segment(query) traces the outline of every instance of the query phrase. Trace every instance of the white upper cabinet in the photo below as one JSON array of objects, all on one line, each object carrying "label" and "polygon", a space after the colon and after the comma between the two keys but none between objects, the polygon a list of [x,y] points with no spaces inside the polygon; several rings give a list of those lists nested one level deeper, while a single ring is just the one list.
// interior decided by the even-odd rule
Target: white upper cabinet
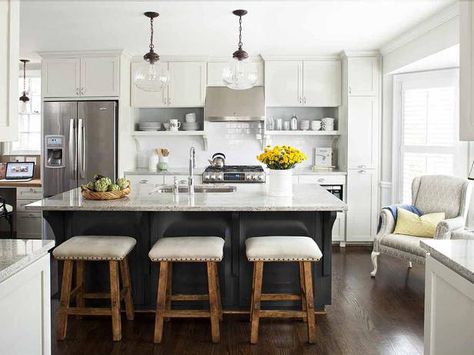
[{"label": "white upper cabinet", "polygon": [[[228,65],[228,62],[208,62],[207,67],[207,74],[208,76],[207,81],[207,86],[226,86],[222,79],[223,73],[224,68]],[[257,81],[256,86],[264,86],[264,75],[263,62],[249,62],[248,64],[251,70],[257,74]]]},{"label": "white upper cabinet", "polygon": [[18,137],[18,131],[17,127],[19,98],[18,93],[19,63],[19,24],[20,8],[19,1],[13,0],[0,1],[0,142],[7,141],[15,141]]},{"label": "white upper cabinet", "polygon": [[350,57],[347,59],[348,71],[348,96],[376,96],[378,92],[379,82],[379,62],[378,57]]},{"label": "white upper cabinet", "polygon": [[[138,70],[141,68],[148,66],[148,64],[143,61],[139,62],[133,62],[131,65],[131,106],[138,108],[154,108],[167,107],[167,88],[159,92],[151,92],[145,91],[137,87],[134,83],[134,79]],[[168,70],[168,64],[166,63],[160,62],[155,64],[157,71],[159,72],[164,69]]]},{"label": "white upper cabinet", "polygon": [[341,62],[333,60],[324,61],[303,61],[303,102],[305,106],[320,107],[338,107],[341,103]]},{"label": "white upper cabinet", "polygon": [[171,107],[204,107],[206,82],[206,63],[202,62],[169,62],[170,83],[168,90],[168,105]]},{"label": "white upper cabinet", "polygon": [[80,73],[81,65],[80,58],[62,58],[58,59],[48,59],[43,61],[42,66],[43,75],[42,76],[42,91],[44,97],[70,97],[79,96],[81,86]]},{"label": "white upper cabinet", "polygon": [[341,103],[341,65],[339,60],[307,60],[303,61],[293,60],[270,60],[265,62],[265,84],[266,102],[267,106],[294,107],[302,106],[313,107],[338,107]]},{"label": "white upper cabinet", "polygon": [[44,54],[42,65],[42,84],[43,96],[49,98],[90,97],[117,97],[120,93],[120,55],[102,55],[98,54],[84,55],[73,55],[57,54],[59,55]]},{"label": "white upper cabinet", "polygon": [[266,106],[286,106],[291,107],[298,106],[302,106],[301,91],[301,81],[302,61],[265,61],[265,90]]},{"label": "white upper cabinet", "polygon": [[81,61],[81,86],[82,90],[81,95],[86,96],[119,96],[119,69],[120,61],[118,57],[114,56],[108,57],[83,57]]},{"label": "white upper cabinet", "polygon": [[349,97],[348,102],[347,127],[347,160],[349,169],[377,168],[378,134],[378,110],[377,99],[374,97],[367,97],[361,96],[359,97]]},{"label": "white upper cabinet", "polygon": [[459,1],[460,11],[460,74],[460,115],[459,136],[461,141],[474,141],[474,108],[473,104],[474,100],[474,72],[473,68],[474,64],[474,47],[473,43],[474,39],[474,4],[470,1]]},{"label": "white upper cabinet", "polygon": [[173,62],[159,62],[157,70],[164,67],[170,74],[170,83],[168,87],[159,92],[147,92],[138,88],[132,83],[138,68],[148,65],[143,62],[136,62],[132,63],[131,78],[131,103],[132,107],[141,108],[183,107],[203,107],[205,101],[206,79],[206,62],[190,62],[180,61]]}]

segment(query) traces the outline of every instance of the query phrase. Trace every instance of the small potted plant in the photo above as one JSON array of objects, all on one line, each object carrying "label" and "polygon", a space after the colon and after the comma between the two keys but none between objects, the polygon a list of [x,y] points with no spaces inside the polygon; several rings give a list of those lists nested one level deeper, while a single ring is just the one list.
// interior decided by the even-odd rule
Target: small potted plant
[{"label": "small potted plant", "polygon": [[277,146],[272,147],[270,146],[265,147],[264,152],[257,156],[257,159],[261,162],[266,165],[269,170],[269,179],[268,194],[274,196],[292,196],[292,170],[295,166],[297,164],[307,159],[306,155],[299,150],[293,147],[285,145]]}]

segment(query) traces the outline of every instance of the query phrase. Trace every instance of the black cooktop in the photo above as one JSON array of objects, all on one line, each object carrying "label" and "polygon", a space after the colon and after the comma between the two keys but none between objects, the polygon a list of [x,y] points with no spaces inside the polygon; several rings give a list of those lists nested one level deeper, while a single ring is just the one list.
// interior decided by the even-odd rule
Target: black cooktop
[{"label": "black cooktop", "polygon": [[249,172],[263,172],[263,170],[262,166],[258,165],[226,165],[222,168],[218,168],[209,166],[205,169],[205,172],[244,172],[242,173]]}]

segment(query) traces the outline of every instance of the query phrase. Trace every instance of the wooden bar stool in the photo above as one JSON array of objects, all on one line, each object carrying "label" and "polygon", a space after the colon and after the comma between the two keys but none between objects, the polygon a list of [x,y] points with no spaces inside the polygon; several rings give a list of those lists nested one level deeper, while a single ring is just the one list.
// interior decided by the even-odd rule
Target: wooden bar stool
[{"label": "wooden bar stool", "polygon": [[[127,320],[134,320],[134,311],[131,290],[131,283],[127,256],[136,244],[136,240],[130,237],[114,236],[76,236],[69,239],[57,247],[53,252],[55,258],[64,261],[60,303],[58,314],[57,339],[62,340],[66,337],[68,315],[74,315],[78,316],[93,315],[111,316],[112,321],[113,341],[120,341],[122,336],[121,327],[120,304],[124,298]],[[110,293],[87,293],[85,289],[85,262],[99,262],[108,261],[110,277]],[[85,299],[111,299],[111,308],[85,307]],[[76,287],[71,291],[74,263],[76,267]],[[70,307],[70,298],[75,296],[75,307]],[[123,286],[120,291],[119,273],[121,274]]]},{"label": "wooden bar stool", "polygon": [[[156,314],[155,320],[154,343],[160,343],[162,339],[163,329],[163,322],[165,318],[210,318],[211,326],[212,342],[216,343],[220,341],[219,321],[222,320],[222,309],[219,286],[217,263],[221,261],[223,257],[223,253],[224,239],[217,237],[209,237],[170,237],[159,239],[154,245],[149,253],[150,259],[154,262],[160,262],[160,270],[157,291]],[[176,262],[205,262],[207,266],[208,294],[200,295],[172,295],[172,264]],[[210,310],[175,310],[171,309],[171,301],[193,301],[196,300],[208,300]]]},{"label": "wooden bar stool", "polygon": [[[251,338],[250,342],[253,344],[257,343],[258,339],[259,322],[260,318],[296,318],[301,317],[307,322],[308,338],[309,343],[315,343],[316,330],[315,326],[314,299],[313,289],[312,268],[311,263],[320,260],[323,255],[314,240],[308,237],[278,236],[272,236],[270,237],[254,237],[246,240],[246,253],[248,260],[254,263],[250,317],[251,325]],[[301,294],[262,294],[263,272],[264,262],[299,262],[299,268]],[[290,301],[301,300],[302,304],[302,311],[280,310],[261,310],[261,301]]]}]

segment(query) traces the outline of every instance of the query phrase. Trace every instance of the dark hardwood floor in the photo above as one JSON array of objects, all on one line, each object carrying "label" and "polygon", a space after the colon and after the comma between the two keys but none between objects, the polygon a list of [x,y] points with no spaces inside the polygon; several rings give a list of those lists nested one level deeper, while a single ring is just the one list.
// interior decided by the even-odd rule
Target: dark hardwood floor
[{"label": "dark hardwood floor", "polygon": [[137,314],[134,321],[126,321],[123,315],[123,339],[119,342],[112,342],[110,319],[98,318],[70,319],[67,337],[65,341],[55,341],[55,330],[57,301],[53,301],[53,335],[52,344],[53,354],[247,354],[423,354],[424,267],[416,265],[410,271],[404,262],[385,255],[379,256],[379,271],[376,279],[371,279],[369,274],[371,270],[370,253],[371,249],[366,247],[350,247],[343,249],[335,248],[333,256],[333,290],[332,305],[326,308],[327,315],[317,315],[317,342],[313,345],[307,344],[306,328],[303,322],[295,320],[261,320],[259,341],[257,345],[249,345],[250,328],[247,315],[225,315],[221,328],[221,343],[215,345],[210,342],[210,325],[208,320],[186,319],[175,319],[165,325],[163,343],[157,346],[152,343],[154,320],[153,314]]}]

